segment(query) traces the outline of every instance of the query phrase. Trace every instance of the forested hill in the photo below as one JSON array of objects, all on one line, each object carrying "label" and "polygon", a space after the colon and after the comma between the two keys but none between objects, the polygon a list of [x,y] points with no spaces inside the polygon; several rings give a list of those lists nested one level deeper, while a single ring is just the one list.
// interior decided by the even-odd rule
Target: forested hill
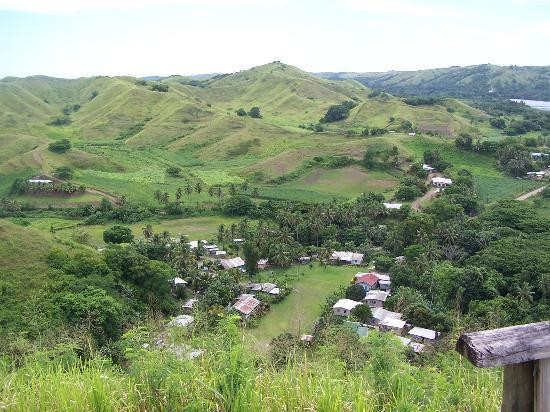
[{"label": "forested hill", "polygon": [[395,94],[410,95],[441,95],[466,98],[486,96],[509,98],[517,98],[550,101],[550,66],[500,66],[486,64],[466,67],[454,67],[412,71],[394,71],[374,73],[319,73],[318,75],[325,78],[334,79],[352,78],[371,88],[375,88]]}]

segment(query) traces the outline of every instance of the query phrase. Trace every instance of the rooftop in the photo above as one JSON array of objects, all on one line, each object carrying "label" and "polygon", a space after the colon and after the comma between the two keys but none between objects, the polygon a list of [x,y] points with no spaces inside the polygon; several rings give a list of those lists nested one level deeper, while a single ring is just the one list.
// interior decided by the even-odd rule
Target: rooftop
[{"label": "rooftop", "polygon": [[333,308],[345,309],[346,310],[351,310],[357,306],[363,304],[360,302],[355,301],[348,299],[339,299],[333,306]]},{"label": "rooftop", "polygon": [[253,312],[260,303],[260,301],[250,295],[242,294],[233,306],[233,308],[243,314],[248,315]]},{"label": "rooftop", "polygon": [[368,286],[372,286],[374,285],[378,282],[379,278],[373,273],[363,273],[365,274],[361,274],[361,276],[356,276],[355,281],[357,283],[362,283],[370,285]]},{"label": "rooftop", "polygon": [[379,321],[390,318],[401,319],[402,315],[401,313],[394,312],[387,310],[383,308],[373,308],[372,311],[373,318],[377,319]]},{"label": "rooftop", "polygon": [[235,257],[237,258],[228,259],[224,259],[220,261],[224,269],[229,269],[244,266],[245,262],[241,257]]},{"label": "rooftop", "polygon": [[425,338],[433,340],[435,339],[437,335],[436,331],[419,327],[413,327],[408,333],[413,336]]},{"label": "rooftop", "polygon": [[375,300],[384,302],[387,298],[389,295],[389,293],[384,291],[378,290],[371,290],[366,293],[365,300]]}]

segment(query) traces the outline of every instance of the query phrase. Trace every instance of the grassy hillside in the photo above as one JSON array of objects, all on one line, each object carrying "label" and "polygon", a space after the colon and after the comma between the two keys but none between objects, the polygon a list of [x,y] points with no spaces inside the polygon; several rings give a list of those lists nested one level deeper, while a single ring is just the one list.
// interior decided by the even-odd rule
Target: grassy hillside
[{"label": "grassy hillside", "polygon": [[[355,80],[327,80],[314,77],[292,66],[276,62],[236,73],[191,81],[176,76],[149,82],[127,77],[99,77],[68,80],[38,76],[21,79],[11,78],[0,81],[0,150],[0,193],[6,194],[14,179],[40,174],[52,174],[58,166],[68,166],[75,169],[73,181],[116,195],[123,195],[133,200],[151,204],[156,190],[173,194],[177,188],[201,181],[205,186],[224,185],[249,180],[263,197],[316,200],[323,201],[335,196],[354,197],[367,190],[390,194],[400,174],[375,175],[359,169],[335,171],[309,168],[307,163],[315,157],[341,155],[360,160],[367,146],[377,142],[399,146],[403,160],[418,154],[402,143],[409,137],[398,130],[403,122],[410,122],[417,130],[449,137],[465,132],[497,139],[501,135],[489,126],[487,115],[456,99],[447,99],[430,106],[412,106],[391,95],[372,96],[370,90]],[[320,133],[307,130],[304,126],[317,124],[328,108],[347,100],[357,103],[345,120],[323,124],[324,131]],[[65,138],[72,142],[73,148],[65,154],[55,154],[48,150],[48,143]],[[399,132],[380,137],[361,137],[364,128],[382,128]],[[262,117],[238,116],[235,112],[240,108],[247,110],[254,106],[260,107]],[[182,167],[182,178],[166,176],[165,169],[171,166]],[[183,200],[191,202],[208,202],[208,195],[195,193]],[[273,185],[271,181],[282,176],[291,176],[284,185]],[[156,85],[167,85],[169,90],[162,92],[153,90]],[[65,125],[53,126],[51,121],[67,119]],[[37,199],[36,204],[41,207],[49,202]],[[75,204],[77,200],[63,203]]]},{"label": "grassy hillside", "polygon": [[510,98],[518,98],[550,101],[550,66],[508,66],[504,67],[486,64],[482,65],[463,67],[454,67],[414,71],[395,71],[376,73],[322,73],[321,76],[333,79],[352,78],[365,85],[398,94],[435,95],[444,95],[460,97],[477,98],[481,96],[488,96]]}]

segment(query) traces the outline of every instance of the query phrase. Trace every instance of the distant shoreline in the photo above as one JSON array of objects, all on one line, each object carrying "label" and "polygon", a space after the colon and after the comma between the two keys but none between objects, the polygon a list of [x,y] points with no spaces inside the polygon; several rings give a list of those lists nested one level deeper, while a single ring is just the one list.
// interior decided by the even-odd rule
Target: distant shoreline
[{"label": "distant shoreline", "polygon": [[544,101],[533,100],[523,99],[509,99],[515,102],[523,102],[527,105],[533,108],[540,110],[546,111],[550,111],[550,102]]}]

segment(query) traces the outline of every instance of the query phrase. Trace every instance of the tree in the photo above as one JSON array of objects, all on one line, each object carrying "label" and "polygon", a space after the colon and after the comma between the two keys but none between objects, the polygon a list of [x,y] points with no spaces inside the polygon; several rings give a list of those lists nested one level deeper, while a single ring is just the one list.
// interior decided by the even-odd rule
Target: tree
[{"label": "tree", "polygon": [[55,169],[53,175],[54,173],[54,176],[60,179],[64,179],[67,180],[72,178],[74,173],[73,169],[67,166],[60,166]]},{"label": "tree", "polygon": [[166,174],[167,174],[172,177],[180,177],[181,175],[181,168],[176,166],[171,166],[166,169]]},{"label": "tree", "polygon": [[247,115],[247,114],[244,108],[239,108],[236,112],[237,115],[243,117]]},{"label": "tree", "polygon": [[192,187],[191,183],[188,183],[185,188],[185,192],[189,197],[193,192],[193,185]]},{"label": "tree", "polygon": [[241,183],[241,187],[242,191],[247,192],[249,187],[248,183],[246,180]]},{"label": "tree", "polygon": [[169,194],[167,192],[163,192],[161,196],[161,201],[164,205],[168,205],[169,201]]},{"label": "tree", "polygon": [[245,267],[248,275],[251,279],[258,271],[257,264],[260,257],[260,253],[256,245],[249,241],[247,241],[243,246],[243,251],[245,262]]},{"label": "tree", "polygon": [[154,232],[153,233],[153,228],[151,224],[147,224],[146,226],[142,228],[142,231],[144,236],[146,240],[150,240],[153,236]]},{"label": "tree", "polygon": [[366,295],[365,289],[361,285],[357,284],[356,284],[349,286],[346,290],[346,298],[349,299],[356,301],[362,301]]},{"label": "tree", "polygon": [[492,126],[498,129],[505,129],[506,127],[506,121],[502,118],[498,117],[500,118],[491,118],[490,121],[491,126]]},{"label": "tree", "polygon": [[175,196],[176,200],[179,201],[181,199],[183,191],[182,190],[179,186],[176,191]]},{"label": "tree", "polygon": [[201,181],[197,181],[195,184],[195,191],[199,194],[201,193],[203,189],[203,185]]},{"label": "tree", "polygon": [[224,213],[228,215],[239,216],[250,215],[256,208],[256,206],[252,200],[248,196],[240,195],[236,195],[228,197],[223,203],[222,208]]},{"label": "tree", "polygon": [[150,88],[152,91],[161,92],[168,92],[169,88],[169,86],[165,84],[161,83],[152,83],[150,87]]},{"label": "tree", "polygon": [[108,229],[103,232],[103,240],[107,243],[128,243],[132,242],[134,236],[133,235],[130,228],[123,226],[119,225],[115,225]]},{"label": "tree", "polygon": [[257,198],[259,197],[259,191],[257,187],[254,187],[252,191],[252,197]]},{"label": "tree", "polygon": [[372,312],[369,306],[365,304],[360,304],[362,305],[358,305],[352,309],[351,314],[352,318],[362,323],[367,323],[372,317]]},{"label": "tree", "polygon": [[156,190],[154,193],[154,197],[157,202],[160,203],[161,203],[162,196],[162,192],[160,190]]},{"label": "tree", "polygon": [[237,192],[237,191],[236,187],[234,183],[231,183],[229,188],[229,192],[231,196],[235,196]]},{"label": "tree", "polygon": [[64,153],[71,149],[71,142],[67,139],[61,139],[61,140],[54,142],[50,143],[48,146],[48,150],[49,150],[56,153]]},{"label": "tree", "polygon": [[248,113],[249,116],[253,118],[260,118],[262,117],[260,112],[260,108],[258,107],[252,107]]}]

